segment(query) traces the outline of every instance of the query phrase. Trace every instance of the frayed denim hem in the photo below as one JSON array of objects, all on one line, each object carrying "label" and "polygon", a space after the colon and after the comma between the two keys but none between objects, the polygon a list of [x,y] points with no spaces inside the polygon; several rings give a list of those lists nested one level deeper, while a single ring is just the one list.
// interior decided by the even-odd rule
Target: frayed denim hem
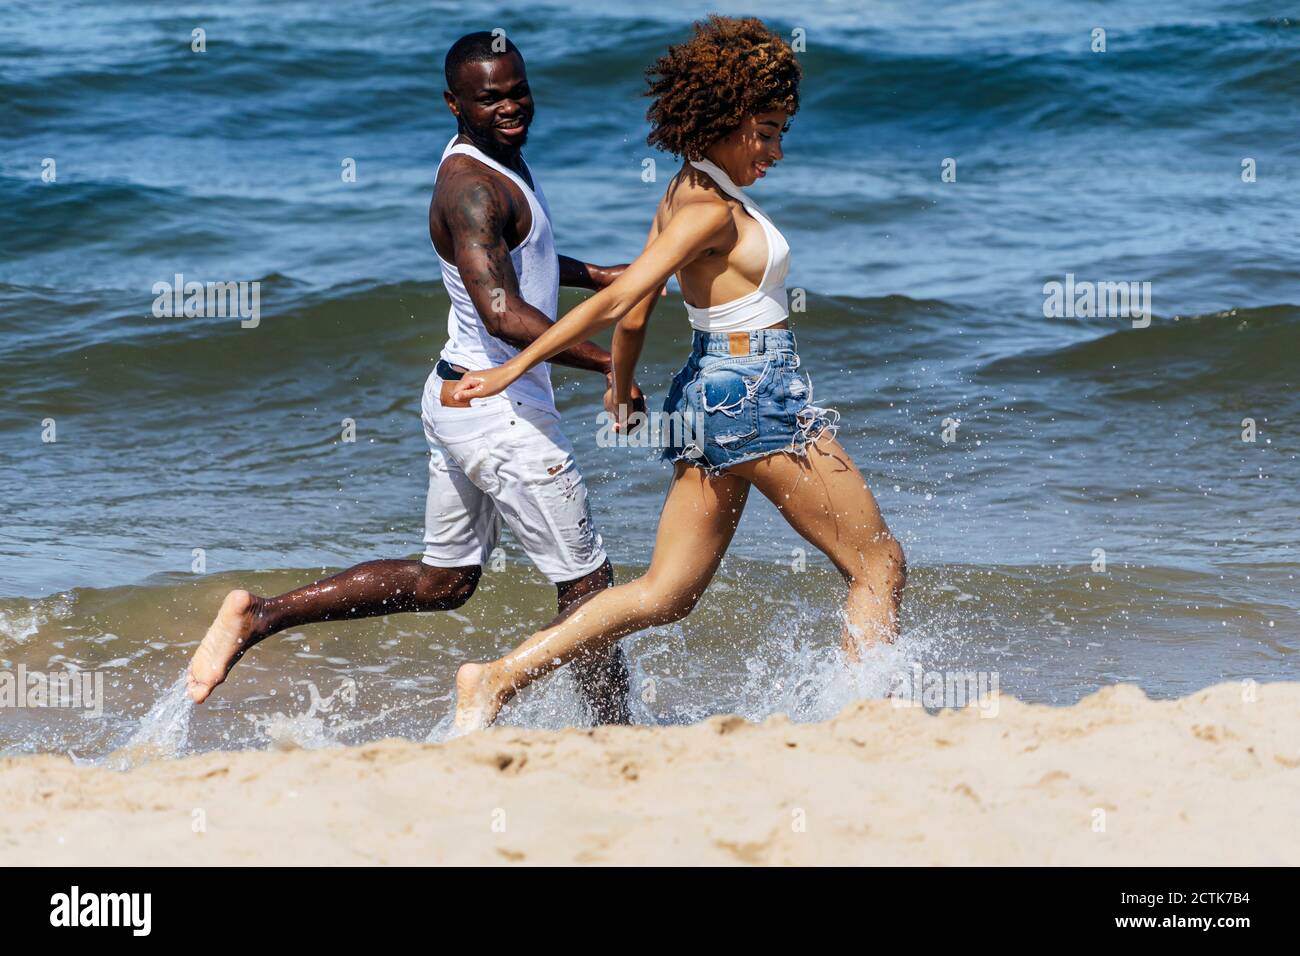
[{"label": "frayed denim hem", "polygon": [[815,445],[827,438],[833,441],[837,436],[840,425],[840,415],[837,410],[808,404],[796,414],[796,431],[790,444],[782,448],[755,452],[737,457],[721,465],[712,465],[701,452],[693,456],[688,451],[699,446],[689,446],[671,457],[662,459],[674,464],[680,461],[701,468],[710,477],[718,477],[735,466],[772,455],[789,454],[806,458],[809,445]]}]

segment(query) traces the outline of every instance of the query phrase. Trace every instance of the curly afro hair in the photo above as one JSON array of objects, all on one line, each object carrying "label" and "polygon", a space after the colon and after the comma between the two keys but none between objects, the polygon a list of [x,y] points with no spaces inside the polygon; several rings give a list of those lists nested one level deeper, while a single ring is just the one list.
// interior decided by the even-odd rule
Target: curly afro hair
[{"label": "curly afro hair", "polygon": [[647,143],[685,159],[700,160],[713,143],[739,128],[745,116],[777,110],[793,115],[797,110],[801,70],[789,45],[756,18],[732,18],[712,14],[707,21],[695,23],[692,38],[673,46],[645,72],[649,87],[646,95],[655,98],[646,115],[652,127]]}]

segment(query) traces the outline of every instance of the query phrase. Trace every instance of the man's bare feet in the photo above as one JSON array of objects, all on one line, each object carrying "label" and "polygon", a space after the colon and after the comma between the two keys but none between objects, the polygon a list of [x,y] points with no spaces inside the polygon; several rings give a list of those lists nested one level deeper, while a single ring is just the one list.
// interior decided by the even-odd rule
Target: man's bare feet
[{"label": "man's bare feet", "polygon": [[504,703],[491,686],[489,665],[478,663],[466,663],[459,668],[456,677],[457,699],[453,736],[458,737],[488,727],[495,719]]},{"label": "man's bare feet", "polygon": [[248,647],[253,631],[258,601],[247,590],[233,590],[226,596],[218,613],[191,661],[188,673],[187,690],[195,703],[202,703],[219,684],[223,682],[236,661]]}]

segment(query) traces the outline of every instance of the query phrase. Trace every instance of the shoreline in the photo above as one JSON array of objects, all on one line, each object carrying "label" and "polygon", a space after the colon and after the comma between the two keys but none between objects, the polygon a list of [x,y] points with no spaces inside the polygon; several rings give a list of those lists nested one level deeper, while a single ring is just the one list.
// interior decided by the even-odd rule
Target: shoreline
[{"label": "shoreline", "polygon": [[390,740],[341,749],[216,752],[119,771],[74,766],[67,757],[44,755],[0,759],[0,846],[9,865],[644,864],[1149,864],[1300,864],[1300,683],[1259,684],[1250,696],[1241,683],[1223,683],[1178,700],[1151,701],[1133,684],[1105,688],[1068,707],[1023,704],[1004,695],[994,718],[971,708],[932,715],[883,700],[858,700],[825,724],[794,724],[779,716],[756,725],[729,715],[682,727],[613,727],[551,731],[499,728],[439,745]]}]

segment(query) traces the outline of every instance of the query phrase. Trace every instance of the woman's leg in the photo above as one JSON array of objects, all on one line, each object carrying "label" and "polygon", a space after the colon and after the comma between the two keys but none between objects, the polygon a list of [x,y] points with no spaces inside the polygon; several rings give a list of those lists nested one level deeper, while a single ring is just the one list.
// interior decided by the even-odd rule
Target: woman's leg
[{"label": "woman's leg", "polygon": [[644,576],[626,584],[599,591],[573,607],[499,661],[464,664],[457,674],[456,729],[461,733],[491,725],[501,707],[523,687],[579,655],[591,653],[627,635],[647,627],[678,621],[689,613],[710,582],[732,538],[748,493],[749,481],[732,473],[710,478],[701,468],[678,462],[660,518],[651,566]]},{"label": "woman's leg", "polygon": [[828,556],[849,584],[845,629],[841,640],[848,659],[857,661],[860,650],[880,641],[893,642],[898,630],[897,614],[906,577],[906,567],[902,548],[890,533],[867,484],[838,440],[824,440],[809,444],[806,457],[789,454],[774,454],[735,466],[728,472],[746,478],[774,504],[796,531]]}]

